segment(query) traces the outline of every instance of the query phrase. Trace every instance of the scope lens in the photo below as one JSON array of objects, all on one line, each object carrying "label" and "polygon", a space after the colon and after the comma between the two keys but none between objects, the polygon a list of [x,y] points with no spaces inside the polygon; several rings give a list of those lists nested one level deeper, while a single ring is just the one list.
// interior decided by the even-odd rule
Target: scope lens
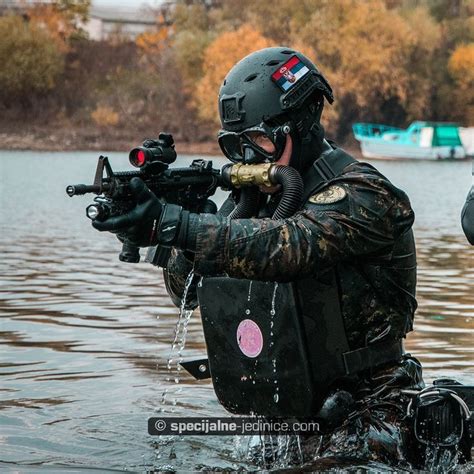
[{"label": "scope lens", "polygon": [[132,165],[136,167],[142,167],[146,164],[147,160],[147,150],[140,147],[139,147],[132,149],[129,154],[129,160]]},{"label": "scope lens", "polygon": [[136,155],[136,159],[138,167],[139,166],[143,166],[141,165],[145,164],[146,158],[145,153],[143,150],[139,150]]},{"label": "scope lens", "polygon": [[100,212],[99,207],[95,205],[91,205],[87,207],[86,211],[87,217],[93,220],[97,218]]}]

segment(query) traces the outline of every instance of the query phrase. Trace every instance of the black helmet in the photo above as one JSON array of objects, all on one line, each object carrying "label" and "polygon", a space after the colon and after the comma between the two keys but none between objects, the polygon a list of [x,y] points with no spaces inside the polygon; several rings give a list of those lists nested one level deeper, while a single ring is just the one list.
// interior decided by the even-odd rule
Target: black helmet
[{"label": "black helmet", "polygon": [[[334,102],[332,90],[325,78],[308,58],[295,50],[283,47],[272,47],[263,49],[252,53],[237,63],[228,73],[219,92],[219,110],[222,126],[218,138],[221,149],[230,160],[250,162],[257,160],[277,161],[282,154],[286,141],[286,134],[291,133],[295,145],[291,164],[297,168],[302,169],[301,156],[306,145],[314,141],[310,135],[314,135],[322,142],[324,133],[319,123],[324,96],[330,103]],[[275,153],[269,154],[253,143],[250,132],[260,132],[270,138],[275,146]],[[316,153],[313,142],[312,155]],[[297,154],[300,158],[293,158]]]}]

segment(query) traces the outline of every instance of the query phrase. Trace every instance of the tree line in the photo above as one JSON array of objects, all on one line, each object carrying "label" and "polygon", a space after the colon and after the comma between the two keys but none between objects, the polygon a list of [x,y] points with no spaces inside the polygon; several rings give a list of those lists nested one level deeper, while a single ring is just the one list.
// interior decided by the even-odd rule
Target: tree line
[{"label": "tree line", "polygon": [[474,126],[474,0],[279,0],[256,2],[252,0],[180,1],[154,12],[157,26],[132,40],[118,31],[105,41],[90,41],[82,29],[90,8],[90,0],[59,0],[53,3],[33,7],[21,14],[7,14],[0,18],[0,127],[5,130],[18,124],[49,124],[55,127],[97,127],[104,133],[113,130],[131,130],[151,134],[161,130],[170,130],[182,141],[202,141],[214,139],[218,127],[217,98],[219,87],[226,73],[235,62],[256,49],[274,45],[285,45],[298,49],[311,58],[333,86],[336,102],[325,109],[324,122],[330,137],[343,142],[349,135],[351,124],[357,121],[381,122],[403,127],[413,120],[457,121],[464,126]]}]

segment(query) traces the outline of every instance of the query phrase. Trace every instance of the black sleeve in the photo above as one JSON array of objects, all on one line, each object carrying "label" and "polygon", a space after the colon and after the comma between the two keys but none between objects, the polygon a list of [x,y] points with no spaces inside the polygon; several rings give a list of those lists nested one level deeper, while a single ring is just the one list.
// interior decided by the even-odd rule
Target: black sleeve
[{"label": "black sleeve", "polygon": [[[166,289],[173,303],[176,307],[180,308],[182,304],[182,300],[187,280],[193,268],[194,262],[188,258],[189,254],[180,250],[173,248],[168,264],[166,269],[163,269],[163,273]],[[189,286],[186,298],[185,309],[194,309],[198,306],[196,290],[196,286],[199,278],[195,276]]]},{"label": "black sleeve", "polygon": [[[194,265],[194,254],[190,252],[184,252],[178,249],[174,248],[168,261],[167,268],[163,270],[163,273],[166,289],[174,305],[179,308],[181,307],[186,281]],[[199,277],[195,276],[189,287],[186,299],[186,309],[195,309],[198,305],[196,287]],[[235,202],[232,196],[229,196],[218,211],[218,215],[226,216],[231,213],[235,206]]]},{"label": "black sleeve", "polygon": [[463,230],[467,239],[471,245],[474,245],[474,186],[473,186],[467,198],[461,214],[461,221]]}]

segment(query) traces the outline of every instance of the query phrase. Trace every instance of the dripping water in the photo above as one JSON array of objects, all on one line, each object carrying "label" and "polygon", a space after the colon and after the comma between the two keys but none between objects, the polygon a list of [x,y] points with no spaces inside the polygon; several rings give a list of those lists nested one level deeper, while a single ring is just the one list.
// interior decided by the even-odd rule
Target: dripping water
[{"label": "dripping water", "polygon": [[[187,297],[190,288],[194,277],[194,268],[188,275],[186,279],[177,322],[175,328],[174,335],[169,356],[167,360],[167,370],[168,374],[166,380],[169,384],[172,380],[175,384],[179,384],[180,380],[179,376],[182,370],[181,363],[183,359],[182,354],[185,346],[188,324],[193,312],[193,309],[186,309]],[[168,388],[165,388],[162,395],[161,405],[164,406],[168,404]],[[176,395],[171,402],[174,407],[177,403]],[[175,395],[179,393],[181,389],[178,388],[173,391]]]},{"label": "dripping water", "polygon": [[[274,317],[276,313],[275,308],[276,296],[279,283],[275,282],[274,287],[271,304],[270,317],[270,340],[269,345],[271,349],[274,344],[273,338],[274,334],[273,331],[274,321]],[[279,389],[277,373],[277,366],[276,359],[273,357],[272,362],[274,379],[275,391],[273,398],[274,402],[277,403],[279,402]]]}]

